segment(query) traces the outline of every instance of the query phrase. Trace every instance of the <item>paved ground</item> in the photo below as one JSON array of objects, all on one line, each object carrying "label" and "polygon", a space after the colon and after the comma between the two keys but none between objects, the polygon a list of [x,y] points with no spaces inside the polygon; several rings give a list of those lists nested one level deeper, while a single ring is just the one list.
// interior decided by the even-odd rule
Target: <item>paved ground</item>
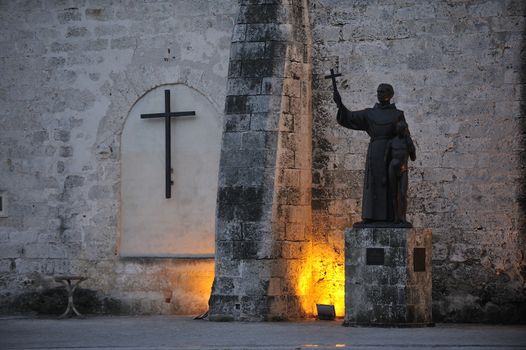
[{"label": "paved ground", "polygon": [[463,350],[482,349],[526,349],[526,326],[499,326],[454,324],[440,324],[433,328],[401,329],[369,328],[352,328],[342,327],[340,322],[316,321],[257,323],[243,323],[237,322],[219,323],[194,320],[188,317],[169,317],[165,316],[145,317],[89,317],[85,319],[74,319],[58,320],[54,319],[6,317],[0,318],[0,349],[80,349],[84,350],[97,349],[163,350],[172,349],[255,349],[259,350],[268,349],[276,350],[287,349],[332,349],[339,348],[357,350],[368,349],[459,349]]}]

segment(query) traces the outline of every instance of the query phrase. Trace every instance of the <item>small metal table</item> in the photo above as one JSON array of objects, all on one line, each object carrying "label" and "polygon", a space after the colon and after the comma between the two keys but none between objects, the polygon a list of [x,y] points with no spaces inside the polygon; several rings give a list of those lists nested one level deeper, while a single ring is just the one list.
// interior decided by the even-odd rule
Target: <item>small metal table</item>
[{"label": "small metal table", "polygon": [[79,285],[83,281],[88,278],[81,276],[55,276],[55,281],[60,283],[61,281],[65,285],[68,295],[68,303],[66,311],[61,315],[59,317],[60,319],[70,315],[73,312],[78,316],[82,318],[85,317],[74,307],[73,295],[75,290]]}]

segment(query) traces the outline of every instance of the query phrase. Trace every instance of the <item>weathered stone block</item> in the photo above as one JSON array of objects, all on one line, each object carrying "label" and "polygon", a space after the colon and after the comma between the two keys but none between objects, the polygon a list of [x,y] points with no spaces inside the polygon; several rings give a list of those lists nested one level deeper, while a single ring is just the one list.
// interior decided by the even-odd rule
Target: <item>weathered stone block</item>
[{"label": "weathered stone block", "polygon": [[242,232],[241,223],[236,221],[226,221],[218,219],[216,222],[216,230],[222,233],[223,240],[242,240]]},{"label": "weathered stone block", "polygon": [[260,4],[256,5],[252,4],[248,6],[242,6],[240,9],[240,13],[238,19],[238,23],[275,23],[278,21],[280,12],[280,5],[275,3],[276,4]]},{"label": "weathered stone block", "polygon": [[138,46],[137,39],[134,37],[130,36],[128,37],[124,37],[112,39],[110,45],[111,49],[128,49],[136,47]]},{"label": "weathered stone block", "polygon": [[267,41],[266,44],[265,57],[268,58],[282,58],[286,57],[287,51],[287,45],[285,42],[275,41]]},{"label": "weathered stone block", "polygon": [[266,132],[251,132],[249,133],[244,133],[242,139],[242,148],[249,149],[262,149],[270,147],[276,143],[277,135],[276,133]]},{"label": "weathered stone block", "polygon": [[60,24],[64,24],[68,22],[81,21],[81,14],[78,8],[70,8],[72,9],[67,9],[62,11],[58,13],[57,18]]},{"label": "weathered stone block", "polygon": [[242,227],[243,239],[248,240],[255,240],[260,241],[270,236],[271,232],[271,227],[270,223],[264,222],[243,222]]},{"label": "weathered stone block", "polygon": [[224,132],[230,132],[245,131],[249,130],[250,126],[250,115],[246,114],[240,114],[238,115],[234,114],[224,116]]},{"label": "weathered stone block", "polygon": [[291,30],[291,26],[287,24],[248,24],[246,34],[246,40],[253,41],[285,41],[289,38]]},{"label": "weathered stone block", "polygon": [[247,103],[246,102],[247,96],[227,96],[226,102],[225,105],[225,111],[227,115],[230,114],[243,114],[247,111],[246,107]]},{"label": "weathered stone block", "polygon": [[241,63],[241,77],[255,77],[253,78],[261,77],[268,77],[272,75],[275,65],[279,63],[274,61],[270,59],[244,59]]},{"label": "weathered stone block", "polygon": [[237,60],[232,60],[229,62],[228,77],[230,78],[237,77],[241,76],[241,62],[243,61]]},{"label": "weathered stone block", "polygon": [[233,321],[235,316],[239,317],[240,311],[240,305],[238,296],[232,295],[213,294],[210,299],[210,321]]},{"label": "weathered stone block", "polygon": [[232,258],[237,260],[254,259],[258,259],[258,251],[259,245],[257,241],[233,241],[233,254]]},{"label": "weathered stone block", "polygon": [[233,42],[231,48],[231,59],[257,59],[263,57],[265,52],[265,41],[253,41],[251,42]]},{"label": "weathered stone block", "polygon": [[256,296],[243,296],[240,303],[241,311],[238,320],[255,321],[261,321],[265,319],[265,315],[269,315],[268,297]]},{"label": "weathered stone block", "polygon": [[228,79],[228,91],[233,95],[256,95],[260,93],[261,89],[261,78],[249,79],[244,79],[238,78],[240,79]]},{"label": "weathered stone block", "polygon": [[113,17],[113,13],[112,9],[108,8],[104,8],[102,7],[100,8],[88,8],[85,10],[85,14],[88,19],[102,21],[108,20],[112,18]]},{"label": "weathered stone block", "polygon": [[261,95],[256,96],[247,96],[247,110],[251,113],[279,113],[281,105],[281,96]]},{"label": "weathered stone block", "polygon": [[232,37],[232,42],[244,41],[245,40],[246,26],[245,24],[236,24],[234,27]]},{"label": "weathered stone block", "polygon": [[[427,326],[432,325],[431,307],[431,288],[432,250],[430,229],[404,228],[353,228],[345,230],[346,247],[345,272],[346,276],[345,289],[345,319],[344,324],[349,326],[360,325],[399,326]],[[401,247],[401,242],[406,242]]]}]

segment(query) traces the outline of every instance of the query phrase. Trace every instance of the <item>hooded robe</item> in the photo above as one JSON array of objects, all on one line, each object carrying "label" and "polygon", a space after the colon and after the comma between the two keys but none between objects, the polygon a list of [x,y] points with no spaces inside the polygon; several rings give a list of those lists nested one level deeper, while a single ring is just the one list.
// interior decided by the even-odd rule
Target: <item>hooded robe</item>
[{"label": "hooded robe", "polygon": [[396,124],[401,120],[405,121],[404,112],[395,108],[395,104],[381,105],[377,103],[373,108],[369,108],[357,111],[350,111],[343,105],[338,111],[337,116],[337,120],[339,124],[347,128],[366,131],[370,138],[366,160],[362,204],[362,219],[374,221],[387,221],[392,222],[394,218],[394,213],[391,196],[391,192],[388,187],[388,166],[384,159],[385,151],[388,141],[396,136]]}]

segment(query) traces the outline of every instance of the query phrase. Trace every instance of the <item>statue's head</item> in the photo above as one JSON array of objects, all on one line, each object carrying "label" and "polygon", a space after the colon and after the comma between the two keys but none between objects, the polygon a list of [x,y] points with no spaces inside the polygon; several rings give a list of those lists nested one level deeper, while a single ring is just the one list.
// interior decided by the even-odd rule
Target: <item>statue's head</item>
[{"label": "statue's head", "polygon": [[381,104],[388,104],[393,96],[394,96],[394,92],[393,87],[389,84],[383,83],[378,86],[377,90],[377,94],[378,100]]},{"label": "statue's head", "polygon": [[399,121],[396,126],[396,132],[399,137],[403,137],[407,135],[408,128],[408,124],[405,121],[401,120],[403,121]]}]

